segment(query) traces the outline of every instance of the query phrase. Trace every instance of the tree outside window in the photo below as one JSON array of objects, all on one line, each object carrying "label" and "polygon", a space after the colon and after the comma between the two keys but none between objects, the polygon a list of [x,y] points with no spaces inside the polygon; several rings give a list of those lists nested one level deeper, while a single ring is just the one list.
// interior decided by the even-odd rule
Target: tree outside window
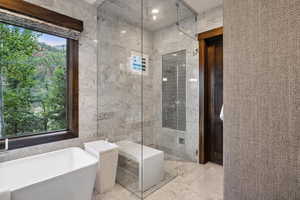
[{"label": "tree outside window", "polygon": [[42,133],[64,130],[67,130],[67,107],[66,102],[67,98],[67,61],[66,46],[67,40],[63,38],[30,30],[2,23],[0,23],[0,123],[0,139]]}]

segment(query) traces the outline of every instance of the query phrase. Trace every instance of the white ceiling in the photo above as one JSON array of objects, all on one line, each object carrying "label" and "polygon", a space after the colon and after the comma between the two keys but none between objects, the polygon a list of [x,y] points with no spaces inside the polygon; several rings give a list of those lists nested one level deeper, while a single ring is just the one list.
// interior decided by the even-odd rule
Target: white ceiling
[{"label": "white ceiling", "polygon": [[[144,0],[144,25],[145,29],[151,31],[155,31],[168,26],[175,24],[177,21],[177,9],[176,4],[177,0]],[[141,0],[106,0],[100,7],[103,11],[114,15],[126,20],[128,23],[139,25],[141,21]],[[190,17],[194,16],[193,12],[183,4],[179,4],[179,8],[180,14],[179,19],[181,20]],[[156,14],[158,20],[153,20],[152,18],[154,14],[151,13],[152,9],[158,9],[160,13]]]},{"label": "white ceiling", "polygon": [[[167,26],[177,23],[177,11],[176,2],[183,1],[181,0],[144,0],[144,25],[147,30],[151,31],[155,31]],[[133,24],[139,24],[141,20],[141,0],[84,0],[89,3],[98,6],[101,4],[100,9],[101,7],[104,11],[118,16]],[[200,14],[209,10],[215,7],[222,5],[223,0],[183,0],[185,2],[184,4],[180,3],[179,12],[180,10],[180,20],[190,17],[194,16],[196,11],[199,15]],[[159,9],[159,14],[157,14],[157,20],[153,21],[151,11],[153,8]]]},{"label": "white ceiling", "polygon": [[[215,7],[219,6],[223,4],[223,0],[182,0],[185,2],[189,5],[192,9],[200,14]],[[84,0],[87,1],[88,3],[100,5],[104,0]]]},{"label": "white ceiling", "polygon": [[209,10],[215,7],[219,6],[223,4],[223,0],[184,0],[189,6],[199,14],[200,14]]}]

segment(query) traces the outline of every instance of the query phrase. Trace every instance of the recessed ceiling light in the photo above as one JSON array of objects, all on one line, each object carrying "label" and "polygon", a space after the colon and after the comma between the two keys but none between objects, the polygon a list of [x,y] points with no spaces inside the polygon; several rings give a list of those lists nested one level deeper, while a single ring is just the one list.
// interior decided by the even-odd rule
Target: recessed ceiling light
[{"label": "recessed ceiling light", "polygon": [[121,33],[122,34],[124,34],[128,32],[126,30],[122,30]]},{"label": "recessed ceiling light", "polygon": [[174,52],[173,56],[177,56],[176,52],[175,54]]},{"label": "recessed ceiling light", "polygon": [[157,20],[157,16],[153,15],[155,16],[152,17],[154,21]]},{"label": "recessed ceiling light", "polygon": [[152,14],[158,14],[159,12],[159,10],[157,9],[152,9],[151,13],[152,11]]}]

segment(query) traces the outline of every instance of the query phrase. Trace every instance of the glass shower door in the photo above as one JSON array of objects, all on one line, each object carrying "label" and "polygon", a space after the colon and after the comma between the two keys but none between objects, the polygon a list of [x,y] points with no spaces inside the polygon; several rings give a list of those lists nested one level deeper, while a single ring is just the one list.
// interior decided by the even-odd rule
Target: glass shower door
[{"label": "glass shower door", "polygon": [[118,145],[119,152],[117,173],[116,178],[117,187],[110,192],[112,196],[122,194],[119,198],[131,200],[142,199],[142,190],[140,189],[143,181],[141,176],[143,165],[142,145],[143,141],[142,132],[143,114],[142,84],[143,74],[149,58],[143,56],[142,39],[143,34],[142,25],[142,11],[141,7],[143,1],[139,0],[105,0],[98,8],[98,39],[97,43],[98,47],[98,135]]},{"label": "glass shower door", "polygon": [[[117,174],[118,190],[121,190],[123,195],[122,199],[144,199],[172,180],[177,177],[177,161],[195,159],[196,145],[197,138],[195,138],[198,122],[195,116],[191,119],[189,114],[191,109],[186,105],[190,98],[187,94],[190,90],[198,90],[190,87],[191,74],[197,74],[192,65],[195,61],[193,41],[180,31],[184,26],[186,31],[194,25],[195,13],[191,12],[180,0],[105,0],[98,8],[98,113],[98,135],[109,140],[119,146],[119,156]],[[186,18],[189,23],[184,23]],[[192,83],[194,88],[196,83]]]}]

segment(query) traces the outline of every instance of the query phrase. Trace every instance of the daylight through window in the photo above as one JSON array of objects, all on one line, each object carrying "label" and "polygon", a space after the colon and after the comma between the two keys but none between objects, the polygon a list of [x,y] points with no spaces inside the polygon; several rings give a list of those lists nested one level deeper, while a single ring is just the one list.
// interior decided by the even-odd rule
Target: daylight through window
[{"label": "daylight through window", "polygon": [[9,138],[42,133],[68,130],[67,111],[67,52],[67,39],[6,24],[0,22],[0,69],[1,73],[0,80],[0,139]]}]

